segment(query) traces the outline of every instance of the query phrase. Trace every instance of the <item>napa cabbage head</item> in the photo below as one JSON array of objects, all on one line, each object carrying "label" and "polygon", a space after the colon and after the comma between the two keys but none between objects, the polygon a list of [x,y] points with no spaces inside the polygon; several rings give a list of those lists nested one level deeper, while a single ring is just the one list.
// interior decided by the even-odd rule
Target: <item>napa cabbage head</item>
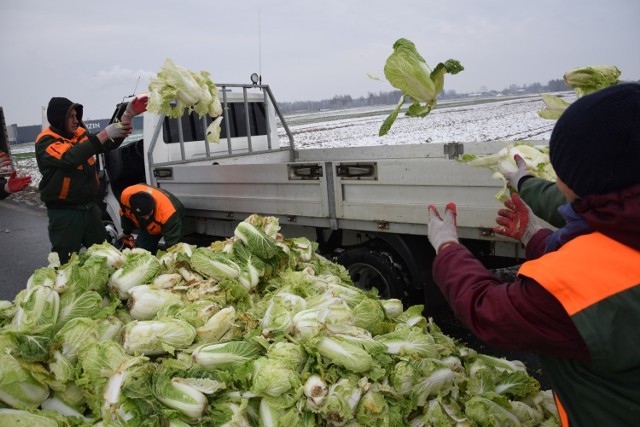
[{"label": "napa cabbage head", "polygon": [[292,389],[295,390],[302,386],[297,372],[293,368],[279,360],[262,357],[254,361],[252,377],[251,392],[255,393],[262,396],[268,396],[277,397],[287,392]]},{"label": "napa cabbage head", "polygon": [[622,73],[616,66],[604,65],[598,65],[586,67],[575,68],[566,72],[563,77],[566,84],[575,89],[578,98],[609,86],[616,84],[620,82],[619,77]]},{"label": "napa cabbage head", "polygon": [[0,351],[0,401],[14,408],[26,409],[30,408],[35,410],[49,395],[49,390],[48,386],[39,382],[27,368],[23,367],[22,363],[11,354],[5,350]]},{"label": "napa cabbage head", "polygon": [[[622,73],[616,66],[601,65],[586,67],[575,68],[566,72],[563,76],[565,84],[575,90],[575,97],[578,98],[609,86],[620,83],[619,77]],[[559,96],[550,94],[543,94],[542,99],[545,105],[544,109],[539,111],[538,114],[541,118],[553,120],[557,120],[567,108],[571,104]]]},{"label": "napa cabbage head", "polygon": [[179,319],[166,318],[164,319],[141,321],[135,321],[125,324],[123,340],[123,347],[127,353],[132,354],[157,355],[168,353],[173,354],[176,349],[183,349],[188,347],[194,342],[196,335],[196,329],[187,322]]},{"label": "napa cabbage head", "polygon": [[219,98],[219,90],[212,80],[209,72],[203,71],[196,73],[174,63],[171,59],[167,58],[158,74],[150,79],[149,90],[149,101],[146,110],[158,114],[163,114],[172,118],[177,118],[187,113],[195,112],[201,118],[206,115],[214,119],[206,130],[206,139],[210,142],[219,143],[223,108]]},{"label": "napa cabbage head", "polygon": [[57,331],[53,338],[51,353],[51,360],[49,364],[49,369],[54,375],[57,380],[64,382],[72,380],[75,372],[78,352],[82,346],[92,344],[98,340],[98,330],[97,323],[89,317],[83,318],[75,318],[66,323],[62,328]]},{"label": "napa cabbage head", "polygon": [[0,408],[0,425],[9,426],[26,426],[49,427],[57,427],[61,425],[56,419],[47,415],[19,409]]},{"label": "napa cabbage head", "polygon": [[374,337],[375,340],[385,345],[387,354],[406,356],[415,356],[437,358],[439,355],[438,348],[435,343],[434,339],[420,328],[416,327],[399,326],[392,332]]},{"label": "napa cabbage head", "polygon": [[272,344],[269,347],[267,351],[267,357],[272,360],[278,360],[293,369],[299,372],[301,371],[308,359],[308,355],[301,344],[287,341],[280,341]]},{"label": "napa cabbage head", "polygon": [[468,400],[465,405],[465,413],[470,420],[480,425],[512,425],[517,426],[521,425],[508,400],[502,396],[489,394],[479,396],[475,396]]},{"label": "napa cabbage head", "polygon": [[513,157],[517,154],[524,160],[528,170],[532,175],[541,178],[551,181],[556,181],[556,175],[549,158],[549,147],[546,145],[538,145],[522,142],[516,142],[514,143],[509,143],[497,152],[493,154],[481,156],[468,154],[464,154],[459,160],[473,166],[485,167],[492,171],[492,178],[502,180],[502,187],[496,195],[496,200],[503,201],[507,199],[508,181],[504,174],[517,172],[518,168]]},{"label": "napa cabbage head", "polygon": [[16,298],[18,307],[15,315],[12,320],[12,325],[18,332],[31,332],[35,333],[51,329],[57,323],[60,309],[60,298],[58,293],[51,287],[43,285],[34,285],[18,298]]},{"label": "napa cabbage head", "polygon": [[227,254],[215,252],[207,248],[202,247],[196,249],[191,257],[190,262],[193,269],[204,276],[218,281],[227,278],[235,279],[239,278],[241,271],[241,267]]},{"label": "napa cabbage head", "polygon": [[383,123],[379,131],[380,136],[387,134],[390,129],[406,99],[410,100],[412,104],[405,114],[411,117],[426,117],[435,106],[438,95],[442,92],[444,85],[444,77],[446,73],[456,74],[465,69],[458,60],[450,59],[437,65],[432,71],[424,59],[418,52],[414,43],[409,40],[402,38],[396,41],[393,46],[394,51],[387,59],[384,69],[385,76],[392,85],[403,92],[401,98],[396,107]]},{"label": "napa cabbage head", "polygon": [[129,289],[130,296],[127,303],[131,316],[138,320],[149,320],[153,319],[162,307],[171,305],[182,306],[184,303],[181,295],[165,289],[161,289],[148,285],[138,285]]},{"label": "napa cabbage head", "polygon": [[56,269],[49,267],[43,267],[35,270],[32,274],[27,281],[27,289],[40,285],[49,287],[54,288],[56,281]]},{"label": "napa cabbage head", "polygon": [[276,240],[271,237],[264,231],[260,228],[246,221],[242,221],[236,228],[233,234],[246,245],[247,245],[251,252],[263,260],[268,260],[279,254],[281,250],[277,244]]},{"label": "napa cabbage head", "polygon": [[202,326],[196,329],[197,339],[198,343],[208,343],[217,342],[221,340],[233,326],[235,321],[236,321],[237,315],[236,309],[231,305],[220,310],[208,319],[208,321]]},{"label": "napa cabbage head", "polygon": [[127,300],[130,296],[129,290],[135,286],[150,283],[161,272],[161,265],[158,258],[147,252],[128,253],[124,264],[112,274],[108,281],[108,285],[111,290],[117,293],[118,297],[122,300]]},{"label": "napa cabbage head", "polygon": [[229,341],[228,342],[202,345],[193,350],[192,356],[194,363],[205,368],[217,368],[239,363],[245,363],[259,357],[262,353],[263,347],[255,341]]},{"label": "napa cabbage head", "polygon": [[167,373],[161,373],[153,379],[153,393],[156,398],[165,405],[177,411],[188,420],[192,422],[200,420],[204,414],[208,406],[208,401],[206,395],[193,385],[184,379],[179,377],[172,377]]},{"label": "napa cabbage head", "polygon": [[352,372],[359,373],[365,372],[371,370],[374,366],[374,361],[370,354],[360,346],[339,338],[326,336],[318,338],[315,348],[319,355],[328,363],[332,363],[336,365],[341,366]]},{"label": "napa cabbage head", "polygon": [[75,318],[92,317],[96,318],[100,317],[101,311],[103,307],[103,299],[101,295],[94,291],[88,291],[84,292],[68,292],[63,295],[60,300],[60,308],[58,322],[59,326]]},{"label": "napa cabbage head", "polygon": [[107,242],[100,244],[95,244],[88,248],[86,252],[87,256],[100,256],[106,258],[108,267],[120,268],[126,261],[125,255],[112,245]]}]

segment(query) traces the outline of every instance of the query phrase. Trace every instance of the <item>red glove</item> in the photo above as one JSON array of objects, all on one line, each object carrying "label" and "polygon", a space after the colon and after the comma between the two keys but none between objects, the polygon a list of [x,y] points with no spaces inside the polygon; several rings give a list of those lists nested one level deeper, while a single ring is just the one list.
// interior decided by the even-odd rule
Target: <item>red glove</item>
[{"label": "red glove", "polygon": [[31,176],[27,176],[19,177],[16,176],[17,174],[15,170],[14,170],[8,179],[5,185],[5,190],[9,193],[14,193],[22,190],[28,186],[32,179]]},{"label": "red glove", "polygon": [[0,151],[0,166],[4,166],[5,165],[10,164],[11,161],[8,155],[8,154],[3,151]]},{"label": "red glove", "polygon": [[135,238],[130,234],[123,234],[125,233],[118,235],[118,239],[122,242],[123,246],[130,248],[134,248],[135,246]]},{"label": "red glove", "polygon": [[146,111],[148,100],[148,95],[143,94],[137,96],[132,100],[128,103],[125,111],[121,119],[122,122],[130,122],[132,118]]},{"label": "red glove", "polygon": [[500,224],[492,229],[495,233],[507,236],[522,242],[525,246],[533,235],[542,228],[538,224],[535,216],[527,205],[521,199],[517,193],[513,193],[510,199],[506,200],[504,204],[507,209],[500,209],[495,223]]}]

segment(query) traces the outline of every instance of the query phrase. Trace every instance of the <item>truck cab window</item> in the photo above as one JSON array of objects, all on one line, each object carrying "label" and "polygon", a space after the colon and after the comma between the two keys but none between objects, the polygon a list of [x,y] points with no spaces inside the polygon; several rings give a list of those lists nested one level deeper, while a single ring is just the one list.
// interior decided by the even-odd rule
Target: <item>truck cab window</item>
[{"label": "truck cab window", "polygon": [[[252,102],[248,103],[248,118],[245,110],[243,102],[227,103],[227,108],[223,113],[220,138],[223,139],[227,138],[227,120],[231,138],[247,136],[247,121],[248,119],[251,136],[262,136],[267,134],[266,112],[264,103],[260,102]],[[181,118],[165,118],[163,125],[164,143],[180,143],[178,127],[178,120],[181,120],[184,142],[204,140],[206,127],[212,122],[212,118],[208,115],[205,116],[205,121],[194,112],[190,114],[182,116]]]}]

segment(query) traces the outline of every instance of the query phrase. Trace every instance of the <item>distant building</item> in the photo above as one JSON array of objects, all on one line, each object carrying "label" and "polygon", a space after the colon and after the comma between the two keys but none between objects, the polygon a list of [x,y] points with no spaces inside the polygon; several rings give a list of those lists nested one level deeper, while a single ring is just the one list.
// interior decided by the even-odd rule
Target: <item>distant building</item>
[{"label": "distant building", "polygon": [[[42,131],[42,125],[20,126],[13,124],[8,126],[7,127],[7,132],[9,136],[9,144],[19,144],[35,142],[38,134]],[[87,130],[92,133],[97,133],[109,124],[110,119],[101,119],[97,120],[88,120],[84,121]],[[142,116],[138,117],[135,117],[133,121],[134,128],[142,129]]]}]

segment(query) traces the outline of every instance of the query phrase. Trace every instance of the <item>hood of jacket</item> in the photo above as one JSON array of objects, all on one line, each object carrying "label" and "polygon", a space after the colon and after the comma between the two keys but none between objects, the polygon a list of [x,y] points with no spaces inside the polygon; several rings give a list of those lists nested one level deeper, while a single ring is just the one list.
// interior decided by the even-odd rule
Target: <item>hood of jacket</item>
[{"label": "hood of jacket", "polygon": [[75,103],[64,97],[52,97],[47,108],[47,119],[52,129],[57,133],[66,138],[70,138],[74,135],[66,130],[66,122],[71,110],[75,109],[79,123],[80,122],[79,126],[84,128],[84,124],[82,123],[83,107],[81,104]]},{"label": "hood of jacket", "polygon": [[635,185],[622,190],[602,195],[593,195],[574,201],[573,206],[576,212],[584,218],[592,229],[637,250],[640,250],[640,185]]}]

